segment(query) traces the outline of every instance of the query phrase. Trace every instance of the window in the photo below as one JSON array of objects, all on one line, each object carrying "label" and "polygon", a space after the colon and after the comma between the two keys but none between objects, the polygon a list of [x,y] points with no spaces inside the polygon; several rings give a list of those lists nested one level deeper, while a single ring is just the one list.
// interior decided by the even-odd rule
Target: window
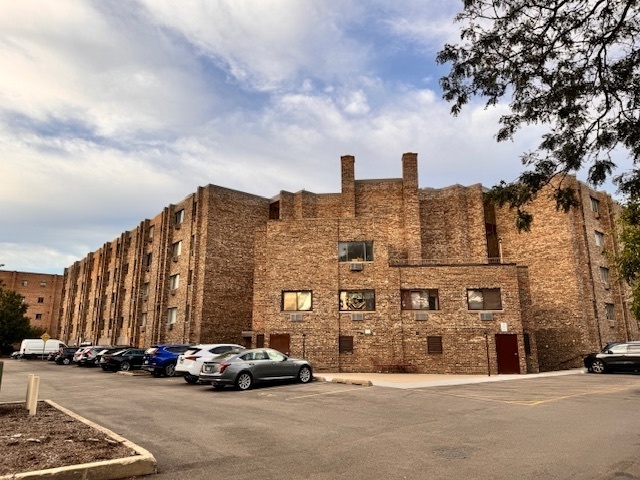
[{"label": "window", "polygon": [[401,308],[404,310],[439,310],[438,289],[425,289],[423,290],[401,290]]},{"label": "window", "polygon": [[375,311],[375,294],[373,290],[364,290],[362,291],[340,291],[339,296],[339,310],[342,311]]},{"label": "window", "polygon": [[531,346],[530,337],[528,333],[524,333],[523,339],[524,341],[524,350],[526,355],[530,355],[531,353]]},{"label": "window", "polygon": [[46,281],[41,281],[40,283],[40,287],[46,287]]},{"label": "window", "polygon": [[603,247],[604,245],[604,235],[602,232],[596,231],[595,232],[595,242],[596,246]]},{"label": "window", "polygon": [[148,252],[145,259],[145,267],[150,268],[152,264],[153,258],[152,252]]},{"label": "window", "polygon": [[142,289],[142,295],[144,296],[148,296],[149,292],[149,282],[147,282],[143,284]]},{"label": "window", "polygon": [[605,311],[606,319],[611,320],[615,320],[615,311],[614,304],[609,303],[605,303]]},{"label": "window", "polygon": [[181,224],[184,220],[184,209],[182,209],[174,213],[175,224]]},{"label": "window", "polygon": [[177,257],[180,256],[181,252],[181,247],[182,241],[178,241],[180,242],[177,242],[172,245],[172,251],[173,257]]},{"label": "window", "polygon": [[430,354],[443,354],[442,340],[442,336],[427,336],[427,352]]},{"label": "window", "polygon": [[188,285],[191,285],[193,281],[193,270],[189,270],[188,275]]},{"label": "window", "polygon": [[39,313],[35,315],[35,319],[37,320],[41,320],[42,318],[42,314]]},{"label": "window", "polygon": [[468,310],[502,310],[501,299],[501,293],[500,289],[468,289],[467,294]]},{"label": "window", "polygon": [[600,270],[600,278],[603,283],[607,284],[611,283],[609,281],[609,269],[605,267],[600,267],[599,272]]},{"label": "window", "polygon": [[21,282],[21,284],[23,287],[28,285],[28,281],[24,280]]},{"label": "window", "polygon": [[175,274],[175,275],[170,276],[170,289],[173,290],[177,289],[179,286],[179,280],[180,276],[179,274]]},{"label": "window", "polygon": [[281,307],[283,311],[307,311],[312,310],[312,291],[286,291],[282,293],[282,303]]},{"label": "window", "polygon": [[366,261],[370,262],[373,261],[373,241],[361,241],[359,242],[339,242],[338,247],[339,262],[351,262]]},{"label": "window", "polygon": [[173,307],[168,309],[167,322],[169,324],[175,324],[177,320],[177,307]]},{"label": "window", "polygon": [[353,353],[353,336],[339,336],[339,353]]},{"label": "window", "polygon": [[145,312],[141,314],[140,322],[140,326],[146,326],[147,322],[147,313]]},{"label": "window", "polygon": [[148,230],[148,238],[149,240],[153,240],[154,234],[154,227],[155,226],[151,225]]},{"label": "window", "polygon": [[37,303],[44,303],[44,297],[38,297]]},{"label": "window", "polygon": [[592,197],[590,197],[590,203],[591,211],[597,214],[598,212],[599,214],[599,200],[596,199]]}]

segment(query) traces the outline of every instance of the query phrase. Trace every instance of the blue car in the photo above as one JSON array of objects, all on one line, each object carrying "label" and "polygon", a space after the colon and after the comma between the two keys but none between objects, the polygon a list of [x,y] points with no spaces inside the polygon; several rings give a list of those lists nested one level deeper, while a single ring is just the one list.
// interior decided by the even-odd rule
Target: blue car
[{"label": "blue car", "polygon": [[174,376],[178,356],[188,350],[194,344],[164,344],[162,345],[155,345],[145,351],[142,367],[142,369],[148,371],[157,377],[164,376]]}]

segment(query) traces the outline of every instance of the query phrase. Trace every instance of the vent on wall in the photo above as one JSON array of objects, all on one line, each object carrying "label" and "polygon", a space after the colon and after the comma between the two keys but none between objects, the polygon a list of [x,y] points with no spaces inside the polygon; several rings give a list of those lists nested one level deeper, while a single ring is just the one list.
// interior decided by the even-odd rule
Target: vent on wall
[{"label": "vent on wall", "polygon": [[480,312],[479,314],[480,320],[486,321],[490,321],[494,319],[493,316],[493,312]]},{"label": "vent on wall", "polygon": [[299,313],[295,314],[290,314],[290,321],[302,321],[303,319],[303,314]]},{"label": "vent on wall", "polygon": [[363,269],[363,264],[361,263],[351,263],[350,266],[350,270],[353,271],[362,271]]},{"label": "vent on wall", "polygon": [[424,312],[416,312],[414,315],[414,319],[416,320],[423,321],[428,320],[428,314]]},{"label": "vent on wall", "polygon": [[364,314],[362,313],[351,313],[351,320],[356,321],[360,321],[364,320]]}]

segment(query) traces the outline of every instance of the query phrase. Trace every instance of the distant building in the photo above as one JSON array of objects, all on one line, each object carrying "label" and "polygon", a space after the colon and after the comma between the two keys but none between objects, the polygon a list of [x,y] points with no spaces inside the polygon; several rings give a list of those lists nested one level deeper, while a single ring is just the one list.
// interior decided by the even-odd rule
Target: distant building
[{"label": "distant building", "polygon": [[341,158],[342,188],[340,193],[282,192],[271,200],[209,184],[193,194],[66,269],[60,324],[61,337],[70,343],[91,342],[147,346],[153,343],[225,341],[272,347],[311,360],[320,371],[411,371],[435,373],[525,373],[579,366],[581,356],[612,340],[638,339],[638,321],[629,315],[627,286],[610,272],[605,250],[615,252],[619,247],[615,226],[619,208],[607,193],[594,191],[572,178],[582,204],[567,214],[556,211],[554,202],[542,194],[530,208],[535,220],[530,233],[516,233],[511,213],[487,202],[482,185],[418,188],[417,154],[407,153],[402,156],[402,178],[356,181],[353,156]]},{"label": "distant building", "polygon": [[59,315],[60,301],[62,295],[63,277],[60,275],[12,271],[0,270],[0,280],[7,289],[15,291],[23,297],[28,306],[26,315],[30,318],[30,325],[44,330],[54,338],[58,335],[57,327]]}]

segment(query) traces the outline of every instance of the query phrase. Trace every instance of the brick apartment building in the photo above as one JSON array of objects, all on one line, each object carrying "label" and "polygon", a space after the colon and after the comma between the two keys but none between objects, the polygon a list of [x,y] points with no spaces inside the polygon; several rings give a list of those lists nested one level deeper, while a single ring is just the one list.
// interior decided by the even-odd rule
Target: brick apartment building
[{"label": "brick apartment building", "polygon": [[402,156],[402,179],[355,180],[353,156],[341,158],[342,188],[340,193],[283,192],[270,199],[209,185],[110,242],[65,270],[59,335],[70,343],[87,342],[147,346],[153,343],[227,341],[274,348],[311,360],[318,370],[374,371],[411,366],[412,371],[442,373],[524,373],[578,366],[582,355],[612,340],[638,339],[638,322],[629,315],[625,286],[610,273],[604,252],[618,249],[614,222],[619,208],[606,193],[593,191],[575,180],[582,203],[568,214],[556,211],[553,202],[542,195],[530,208],[535,218],[531,233],[516,233],[511,214],[486,202],[482,185],[418,188],[417,154],[407,153]]},{"label": "brick apartment building", "polygon": [[58,333],[57,329],[60,305],[60,300],[62,296],[63,277],[60,275],[0,270],[0,282],[8,289],[16,292],[23,297],[28,306],[26,315],[30,318],[30,326],[45,330],[53,338],[57,338]]}]

